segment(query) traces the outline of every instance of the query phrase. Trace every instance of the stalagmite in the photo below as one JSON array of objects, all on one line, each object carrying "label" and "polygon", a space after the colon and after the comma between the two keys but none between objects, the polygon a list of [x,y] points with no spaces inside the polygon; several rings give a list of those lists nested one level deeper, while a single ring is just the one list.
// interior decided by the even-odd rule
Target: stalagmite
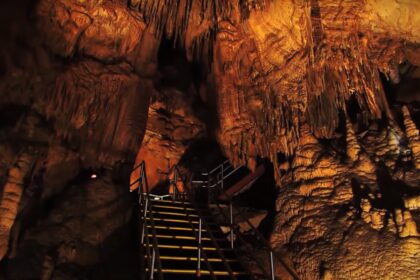
[{"label": "stalagmite", "polygon": [[8,177],[3,189],[3,193],[0,204],[0,260],[2,260],[6,254],[8,249],[9,236],[17,214],[24,187],[24,180],[30,170],[33,157],[31,154],[24,152],[19,156],[15,165],[11,167],[8,173]]},{"label": "stalagmite", "polygon": [[420,169],[420,140],[419,131],[411,118],[410,112],[406,106],[402,106],[402,110],[404,118],[404,122],[406,133],[409,143],[409,144],[410,149],[411,147],[414,164],[417,169]]},{"label": "stalagmite", "polygon": [[381,209],[373,209],[370,214],[371,216],[371,227],[376,230],[381,230],[384,226],[386,211],[387,210]]},{"label": "stalagmite", "polygon": [[349,158],[353,161],[357,161],[359,158],[359,154],[361,149],[359,143],[358,145],[357,139],[352,126],[351,122],[346,117],[346,132],[347,154]]},{"label": "stalagmite", "polygon": [[409,210],[405,210],[397,209],[395,211],[395,219],[398,231],[399,236],[404,238],[405,237],[415,237],[420,236],[417,230],[417,226]]},{"label": "stalagmite", "polygon": [[362,219],[368,224],[370,224],[372,221],[370,213],[371,208],[371,204],[368,199],[361,199],[360,207],[362,211],[361,216]]},{"label": "stalagmite", "polygon": [[354,173],[365,178],[369,178],[371,181],[375,181],[375,165],[365,151],[362,151],[361,147],[356,136],[351,123],[348,117],[346,117],[346,152],[348,157],[351,161],[350,165],[351,165]]},{"label": "stalagmite", "polygon": [[413,210],[420,209],[420,196],[412,196],[414,197],[410,197],[404,198],[404,206],[408,209]]}]

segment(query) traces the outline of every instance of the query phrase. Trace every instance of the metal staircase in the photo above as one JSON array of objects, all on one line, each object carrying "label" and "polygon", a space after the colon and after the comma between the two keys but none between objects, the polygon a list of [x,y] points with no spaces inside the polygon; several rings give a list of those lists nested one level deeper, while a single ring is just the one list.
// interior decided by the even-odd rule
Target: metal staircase
[{"label": "metal staircase", "polygon": [[[278,269],[289,279],[298,279],[296,272],[280,256],[276,254],[262,234],[245,218],[253,232],[252,234],[260,245],[259,249],[265,257],[265,261],[255,255],[255,244],[251,245],[235,225],[232,199],[235,194],[242,191],[255,181],[261,175],[262,169],[257,169],[255,174],[243,174],[238,172],[239,168],[233,168],[228,162],[224,162],[213,170],[200,174],[206,178],[199,180],[190,180],[190,189],[185,187],[185,183],[176,165],[170,172],[175,177],[170,180],[172,193],[162,196],[154,195],[150,193],[146,175],[146,166],[143,161],[133,171],[139,170],[139,177],[130,186],[137,184],[138,190],[140,211],[140,240],[142,279],[239,279],[268,279],[275,280]],[[233,185],[230,192],[228,184],[230,176],[237,172],[241,180]],[[223,224],[214,218],[214,208],[226,218]],[[201,189],[206,189],[206,193],[201,192],[201,196],[206,198],[204,203],[198,204]],[[231,228],[227,237],[221,230],[222,226]],[[222,208],[220,202],[227,202],[228,214]],[[184,184],[185,192],[181,192],[178,186],[179,181]],[[209,204],[213,206],[210,211]]]},{"label": "metal staircase", "polygon": [[141,256],[143,272],[142,279],[236,279],[253,279],[245,270],[243,265],[239,261],[234,251],[217,223],[213,219],[209,210],[186,200],[190,195],[178,192],[177,184],[180,179],[179,173],[176,167],[174,178],[171,182],[174,191],[171,195],[159,196],[150,194],[147,182],[145,163],[143,162],[134,169],[140,168],[140,177],[132,184],[138,184],[141,227]]}]

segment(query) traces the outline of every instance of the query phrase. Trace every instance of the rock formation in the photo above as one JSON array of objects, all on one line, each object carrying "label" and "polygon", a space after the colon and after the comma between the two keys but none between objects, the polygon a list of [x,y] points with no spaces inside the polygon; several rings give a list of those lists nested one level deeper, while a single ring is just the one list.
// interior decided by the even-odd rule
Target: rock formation
[{"label": "rock formation", "polygon": [[[136,275],[135,238],[127,239],[137,218],[132,216],[133,204],[129,194],[130,168],[145,159],[151,188],[165,181],[172,165],[179,163],[195,141],[204,138],[217,142],[227,159],[236,166],[245,165],[253,171],[262,158],[273,163],[277,191],[274,225],[270,239],[276,250],[287,254],[302,279],[418,279],[420,255],[419,216],[420,155],[418,86],[420,61],[420,3],[415,0],[334,1],[330,0],[237,0],[128,0],[91,1],[73,0],[20,0],[18,4],[9,0],[0,3],[2,28],[0,58],[0,278],[82,279],[91,275],[104,278],[113,267]],[[182,63],[170,61],[166,54],[171,51]]]}]

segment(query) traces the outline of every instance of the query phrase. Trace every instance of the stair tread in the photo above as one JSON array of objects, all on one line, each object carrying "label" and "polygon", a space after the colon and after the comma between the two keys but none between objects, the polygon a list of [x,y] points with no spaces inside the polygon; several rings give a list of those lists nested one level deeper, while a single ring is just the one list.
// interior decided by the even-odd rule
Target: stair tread
[{"label": "stair tread", "polygon": [[[181,227],[169,226],[159,225],[155,225],[154,228],[157,229],[166,229],[170,230],[187,231],[194,231],[194,229],[186,227]],[[148,225],[147,224],[147,228],[152,228],[152,226]],[[207,230],[206,229],[202,229],[203,232],[207,232]]]},{"label": "stair tread", "polygon": [[[199,224],[199,220],[191,220],[179,218],[167,218],[157,217],[153,217],[153,219],[155,222],[176,223],[191,224],[191,223],[195,225],[193,226],[198,226]],[[218,227],[221,226],[216,223],[210,222],[206,222],[207,225],[213,227]],[[150,217],[146,217],[146,220],[151,220]],[[204,226],[204,223],[203,224]]]},{"label": "stair tread", "polygon": [[[166,245],[183,246],[195,246],[199,245],[197,239],[193,239],[185,240],[187,239],[182,240],[178,239],[162,238],[157,238],[157,243]],[[202,240],[202,246],[207,247],[214,247],[214,244],[212,240],[208,239],[206,240]],[[226,240],[227,241],[221,240],[223,241],[218,241],[217,243],[220,248],[226,248],[230,246],[230,242]],[[150,239],[154,237],[149,236]]]},{"label": "stair tread", "polygon": [[[187,250],[198,250],[198,246],[184,245],[163,244],[162,244],[159,243],[157,244],[158,248],[176,249]],[[208,251],[217,251],[217,248],[213,247],[203,246],[202,249]],[[226,248],[220,248],[220,250],[229,250]],[[148,245],[152,247],[153,247],[153,244]],[[147,246],[147,244],[144,245]]]},{"label": "stair tread", "polygon": [[[162,267],[162,273],[166,273],[183,274],[195,274],[197,273],[197,269],[163,269]],[[230,275],[228,271],[213,271],[214,275],[218,276],[219,275],[223,276],[224,275],[228,276],[229,275]],[[235,275],[247,275],[247,273],[242,271],[233,271],[232,274]],[[201,270],[201,274],[204,275],[210,275],[210,271],[208,270]],[[156,272],[158,272],[157,268],[153,270]],[[149,270],[148,268],[144,269],[148,272]]]},{"label": "stair tread", "polygon": [[[198,279],[196,269],[198,258],[198,244],[197,237],[199,221],[200,216],[203,220],[202,235],[202,247],[203,251],[200,258],[201,266],[201,280],[212,279],[210,269],[211,268],[217,279],[232,279],[231,275],[228,270],[230,269],[238,280],[250,279],[249,274],[245,270],[234,251],[230,248],[229,242],[219,226],[227,226],[216,223],[210,210],[203,205],[197,206],[188,202],[184,202],[176,200],[156,200],[152,199],[150,203],[144,223],[148,229],[147,240],[153,239],[157,242],[157,246],[159,254],[162,274],[166,275],[164,279]],[[153,247],[152,243],[142,245],[143,249]],[[155,231],[149,231],[152,229],[151,220],[151,213],[153,216],[154,227]],[[218,247],[214,246],[213,240],[210,236],[214,237]],[[144,256],[144,260],[148,259],[148,256]],[[149,272],[148,267],[144,271]],[[154,271],[157,272],[156,266]]]},{"label": "stair tread", "polygon": [[[191,222],[188,220],[175,219],[165,218],[160,218],[154,217],[153,220],[156,221],[163,222],[167,222],[184,223],[189,224],[191,223],[195,225],[200,223],[197,221],[191,221]],[[150,220],[150,218],[148,217],[145,218],[148,220]]]},{"label": "stair tread", "polygon": [[[161,248],[163,247],[159,248],[159,255],[166,256],[190,257],[197,257],[197,249],[191,250],[181,250],[177,248]],[[237,256],[235,252],[229,248],[229,249],[224,250],[222,251],[225,258],[230,259],[237,259]],[[208,258],[219,258],[221,257],[218,251],[216,250],[205,250],[205,253]]]},{"label": "stair tread", "polygon": [[[198,259],[197,257],[179,256],[172,256],[174,255],[168,256],[164,256],[160,255],[160,258],[161,260],[178,261],[195,262],[196,263]],[[202,262],[206,262],[206,260],[210,262],[223,262],[223,259],[221,258],[206,258],[202,257],[200,258]],[[236,259],[225,259],[226,261],[227,262],[231,263],[236,262],[234,263],[238,263],[240,262]],[[148,257],[146,256],[145,256],[146,258]]]},{"label": "stair tread", "polygon": [[153,214],[160,215],[178,216],[185,216],[196,217],[200,217],[196,214],[188,214],[188,215],[185,213],[184,212],[180,213],[176,212],[162,211],[152,211]]},{"label": "stair tread", "polygon": [[191,202],[186,201],[174,200],[176,201],[170,200],[159,200],[153,199],[153,204],[157,203],[168,204],[182,204],[180,205],[184,204],[190,206],[194,204],[189,203]]},{"label": "stair tread", "polygon": [[197,212],[197,210],[193,208],[189,207],[177,206],[170,205],[164,204],[165,205],[152,203],[153,207],[166,209],[177,210],[186,211],[184,210]]},{"label": "stair tread", "polygon": [[[198,239],[194,236],[190,236],[176,235],[161,235],[157,234],[156,237],[159,239],[165,239],[184,240],[192,240],[196,241]],[[223,242],[228,241],[228,240],[220,238],[215,238],[215,241],[219,242]],[[207,237],[202,237],[202,241],[211,241],[211,238]],[[149,234],[148,237],[152,237],[154,236]]]}]

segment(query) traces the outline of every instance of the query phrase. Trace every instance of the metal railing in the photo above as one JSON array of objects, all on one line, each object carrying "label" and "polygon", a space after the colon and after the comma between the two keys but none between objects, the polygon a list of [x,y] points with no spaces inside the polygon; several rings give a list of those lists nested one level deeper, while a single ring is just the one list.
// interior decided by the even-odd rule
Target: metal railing
[{"label": "metal railing", "polygon": [[[232,166],[228,160],[227,160],[222,163],[210,171],[208,172],[202,172],[201,175],[206,178],[208,179],[204,180],[192,180],[193,185],[194,184],[203,184],[202,187],[210,188],[214,188],[217,187],[219,182],[222,182],[221,189],[223,192],[224,188],[223,182],[241,168],[242,166],[235,168]],[[216,180],[212,180],[215,175]]]},{"label": "metal railing", "polygon": [[[253,254],[254,247],[247,242],[240,230],[235,227],[234,223],[232,198],[230,198],[228,206],[229,208],[229,215],[227,216],[223,210],[219,202],[215,198],[212,202],[217,206],[217,210],[220,212],[230,228],[230,238],[231,246],[234,250],[235,240],[234,239],[235,234],[237,238],[236,240],[240,242],[251,251],[250,256],[264,275],[270,279],[275,280],[275,269],[276,263],[279,263],[293,279],[299,279],[297,273],[279,256],[274,251],[270,244],[263,235],[245,216],[238,207],[237,212],[243,221],[244,220],[251,229],[256,237],[261,243],[262,247],[267,253],[270,265],[268,273],[263,262]],[[207,176],[207,180],[191,180],[191,183],[196,185],[192,187],[206,187],[210,190],[215,190],[219,192],[223,192],[225,187],[225,180],[236,172],[241,167],[235,168],[227,161],[225,161],[209,172],[204,172],[200,174],[203,176]]]},{"label": "metal railing", "polygon": [[[174,165],[172,170],[174,173],[174,180],[169,181],[173,184],[174,193],[174,197],[178,196],[182,199],[178,200],[181,201],[186,213],[191,226],[194,230],[194,232],[197,242],[198,246],[197,255],[198,255],[197,262],[197,277],[201,277],[201,254],[202,254],[209,270],[212,279],[217,279],[215,275],[206,253],[203,249],[201,235],[202,237],[203,226],[208,234],[213,245],[221,258],[223,263],[231,278],[232,279],[236,279],[232,269],[227,261],[214,236],[210,228],[205,219],[202,215],[198,206],[195,202],[192,194],[186,186],[185,181],[178,169],[177,165]],[[199,226],[198,231],[194,226],[186,208],[186,202],[187,198],[197,211],[199,218]],[[179,192],[177,183],[180,179],[184,186],[184,192]],[[183,194],[180,197],[179,194]]]},{"label": "metal railing", "polygon": [[[146,165],[144,161],[143,161],[132,170],[133,172],[140,168],[140,173],[138,178],[130,184],[130,189],[133,185],[138,184],[138,192],[139,198],[138,202],[140,207],[141,233],[141,250],[146,250],[147,263],[148,275],[147,279],[155,279],[155,272],[157,272],[157,279],[163,280],[162,269],[159,254],[159,250],[156,235],[156,230],[154,221],[152,205],[150,202],[151,197],[148,184],[146,173]],[[149,229],[146,222],[146,217],[148,216],[150,222],[151,228],[152,238],[149,238]],[[157,267],[155,270],[155,266]]]}]

